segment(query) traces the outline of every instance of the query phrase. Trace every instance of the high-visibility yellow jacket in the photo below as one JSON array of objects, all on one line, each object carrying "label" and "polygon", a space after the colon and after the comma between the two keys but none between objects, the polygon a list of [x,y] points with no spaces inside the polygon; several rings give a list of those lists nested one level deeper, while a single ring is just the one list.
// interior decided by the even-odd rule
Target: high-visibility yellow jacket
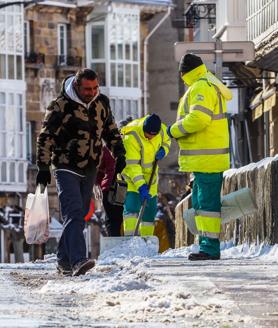
[{"label": "high-visibility yellow jacket", "polygon": [[232,98],[232,92],[220,82],[212,73],[208,72],[205,65],[203,64],[182,76],[184,81],[189,87],[179,103],[176,123],[172,125],[170,131],[173,137],[177,139],[180,148],[179,157],[180,172],[202,172],[209,173],[222,172],[229,168],[230,164],[229,151],[229,135],[228,124],[226,116],[226,101]]},{"label": "high-visibility yellow jacket", "polygon": [[[155,160],[155,156],[160,147],[163,147],[167,156],[169,150],[171,141],[167,134],[165,124],[162,123],[160,132],[156,136],[149,140],[144,136],[143,123],[147,116],[143,117],[144,118],[134,120],[122,129],[124,146],[126,150],[126,166],[122,173],[128,184],[128,191],[138,192],[138,189],[144,184],[149,183],[153,165]],[[150,189],[150,194],[153,196],[157,195],[158,179],[158,169],[157,171]]]}]

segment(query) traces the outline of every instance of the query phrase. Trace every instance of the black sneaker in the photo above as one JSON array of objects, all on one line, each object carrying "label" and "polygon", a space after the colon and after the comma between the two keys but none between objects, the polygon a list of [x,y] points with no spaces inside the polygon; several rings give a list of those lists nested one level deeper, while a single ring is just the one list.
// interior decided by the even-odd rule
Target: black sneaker
[{"label": "black sneaker", "polygon": [[68,264],[59,264],[58,262],[57,266],[57,270],[59,274],[66,276],[71,276],[72,274],[72,269],[70,265]]},{"label": "black sneaker", "polygon": [[95,266],[95,261],[91,259],[88,259],[81,261],[74,265],[73,268],[72,272],[72,276],[76,276],[83,275],[88,271]]},{"label": "black sneaker", "polygon": [[218,260],[220,259],[220,255],[216,256],[213,256],[203,252],[198,252],[200,253],[193,253],[189,254],[188,258],[190,261],[194,261],[209,260]]}]

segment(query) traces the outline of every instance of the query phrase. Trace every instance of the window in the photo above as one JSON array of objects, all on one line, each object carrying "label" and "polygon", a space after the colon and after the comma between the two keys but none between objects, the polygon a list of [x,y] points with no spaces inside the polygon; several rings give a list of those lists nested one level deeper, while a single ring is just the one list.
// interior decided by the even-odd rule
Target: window
[{"label": "window", "polygon": [[7,92],[9,93],[0,92],[0,157],[4,158],[19,159],[25,159],[25,153],[24,155],[25,145],[25,141],[23,125],[25,120],[23,112],[23,95],[19,93]]},{"label": "window", "polygon": [[139,15],[125,12],[116,12],[111,15],[109,22],[109,30],[110,66],[110,80],[111,86],[115,87],[138,88],[139,84],[138,77],[139,79]]},{"label": "window", "polygon": [[129,116],[130,116],[134,119],[138,118],[139,117],[139,113],[138,106],[139,101],[134,99],[110,98],[110,106],[116,121],[118,122],[124,119]]},{"label": "window", "polygon": [[19,6],[9,6],[6,10],[0,11],[0,79],[20,80],[24,80],[23,73],[23,25],[22,14]]},{"label": "window", "polygon": [[106,84],[106,67],[105,44],[105,27],[104,22],[97,22],[99,23],[94,23],[90,25],[90,61],[90,67],[97,72],[99,80],[101,86],[105,86]]},{"label": "window", "polygon": [[58,61],[59,65],[66,65],[67,61],[67,25],[65,24],[58,24]]},{"label": "window", "polygon": [[117,122],[129,116],[136,118],[139,116],[141,95],[140,84],[140,11],[138,8],[126,8],[119,4],[115,4],[111,3],[111,12],[96,16],[91,16],[92,21],[88,23],[86,30],[87,56],[87,66],[95,70],[99,77],[99,81],[102,88],[102,92],[109,95],[111,107]]},{"label": "window", "polygon": [[24,51],[25,55],[29,54],[30,52],[30,23],[29,21],[25,21],[24,24]]},{"label": "window", "polygon": [[0,92],[0,157],[5,157],[6,155],[6,133],[5,129],[6,123],[5,111],[6,103],[6,96],[4,92]]},{"label": "window", "polygon": [[26,122],[26,157],[29,162],[32,162],[32,126],[31,122]]},{"label": "window", "polygon": [[92,58],[95,59],[103,59],[105,58],[104,39],[104,26],[98,26],[96,25],[92,27]]}]

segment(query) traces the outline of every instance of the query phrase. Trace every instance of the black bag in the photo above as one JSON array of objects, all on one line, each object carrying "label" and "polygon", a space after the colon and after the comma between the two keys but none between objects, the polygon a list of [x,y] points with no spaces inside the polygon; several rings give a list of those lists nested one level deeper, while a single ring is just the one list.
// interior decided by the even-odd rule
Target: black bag
[{"label": "black bag", "polygon": [[123,179],[119,179],[115,178],[109,189],[108,196],[108,202],[113,205],[122,206],[124,204],[127,191],[127,184],[125,180]]}]

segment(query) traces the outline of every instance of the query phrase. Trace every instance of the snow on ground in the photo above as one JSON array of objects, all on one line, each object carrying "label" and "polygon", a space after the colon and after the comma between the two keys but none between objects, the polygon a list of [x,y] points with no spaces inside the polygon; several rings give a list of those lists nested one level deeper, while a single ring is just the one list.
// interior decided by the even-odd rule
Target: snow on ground
[{"label": "snow on ground", "polygon": [[0,264],[0,321],[0,327],[207,327],[232,328],[230,327],[278,327],[278,245],[242,245],[234,247],[231,243],[221,243],[221,261],[188,262],[187,257],[189,253],[198,251],[197,245],[167,251],[163,254],[156,256],[153,244],[147,245],[142,239],[138,238],[127,241],[119,248],[104,253],[99,259],[96,266],[83,277],[60,277],[55,270],[55,256],[48,256],[44,261],[22,264]]}]

